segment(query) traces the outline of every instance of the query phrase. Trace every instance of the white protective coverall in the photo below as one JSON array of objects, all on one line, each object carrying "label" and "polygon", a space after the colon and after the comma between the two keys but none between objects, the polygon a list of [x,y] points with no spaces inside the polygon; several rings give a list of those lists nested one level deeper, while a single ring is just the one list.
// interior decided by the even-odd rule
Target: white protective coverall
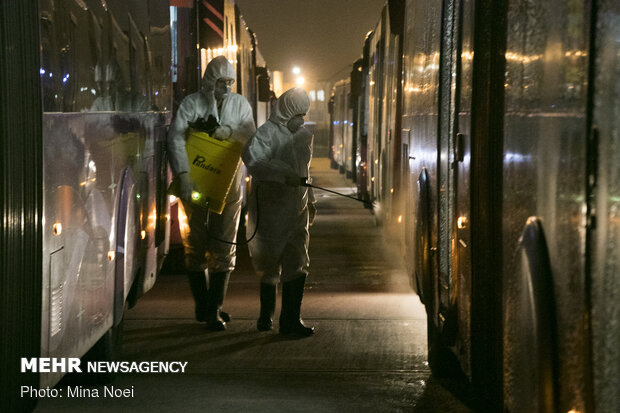
[{"label": "white protective coverall", "polygon": [[279,99],[268,121],[259,128],[242,153],[242,158],[252,178],[252,193],[249,197],[248,208],[249,221],[248,234],[252,234],[258,224],[256,236],[249,244],[249,248],[255,270],[261,278],[261,283],[276,285],[282,272],[282,283],[307,275],[309,263],[308,250],[309,234],[308,229],[309,221],[308,202],[314,202],[311,190],[307,187],[286,185],[287,177],[298,182],[300,177],[308,178],[312,149],[312,134],[302,126],[293,134],[287,127],[287,122],[296,115],[304,114],[308,111],[310,103],[303,89],[295,88],[287,91]]},{"label": "white protective coverall", "polygon": [[[236,79],[236,72],[232,64],[223,56],[218,56],[208,64],[202,79],[202,89],[184,98],[170,127],[168,135],[168,145],[171,168],[175,176],[189,171],[189,162],[185,144],[188,124],[200,118],[208,119],[209,115],[213,115],[220,125],[228,125],[231,129],[230,139],[246,143],[256,130],[251,107],[244,96],[231,92],[225,95],[219,109],[214,92],[217,79]],[[207,217],[204,209],[195,206],[190,202],[183,203],[188,218],[189,232],[183,235],[186,266],[189,271],[201,271],[207,267],[210,272],[227,272],[234,270],[236,258],[236,247],[213,239],[214,238],[234,242],[236,237],[241,207],[241,183],[243,171],[240,167],[230,188],[222,215],[210,213],[208,235],[205,224]]]}]

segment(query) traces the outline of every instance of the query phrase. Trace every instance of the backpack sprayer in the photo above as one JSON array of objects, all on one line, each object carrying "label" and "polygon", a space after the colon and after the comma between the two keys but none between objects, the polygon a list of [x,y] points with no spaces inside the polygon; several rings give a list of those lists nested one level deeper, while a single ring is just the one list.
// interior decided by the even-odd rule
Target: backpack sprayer
[{"label": "backpack sprayer", "polygon": [[[243,148],[243,143],[231,139],[221,140],[211,136],[220,125],[212,114],[206,122],[202,117],[195,122],[190,123],[187,132],[186,148],[190,166],[189,174],[195,185],[195,189],[191,195],[191,202],[197,205],[217,214],[221,214],[225,205],[225,201],[241,163],[241,152]],[[175,178],[167,191],[174,196],[179,194],[179,182]]]},{"label": "backpack sprayer", "polygon": [[[188,124],[186,146],[190,167],[189,173],[195,187],[191,194],[191,203],[199,207],[207,210],[205,226],[208,227],[209,213],[221,214],[224,210],[226,198],[232,186],[235,177],[241,165],[241,152],[243,148],[243,143],[230,139],[221,140],[212,136],[220,125],[214,115],[209,115],[208,119],[201,118]],[[167,190],[170,194],[178,196],[179,192],[179,182],[175,179]],[[209,237],[223,243],[234,245],[240,245],[245,244],[222,240],[212,236],[207,230]],[[256,230],[251,238],[244,243],[249,242],[255,235]]]}]

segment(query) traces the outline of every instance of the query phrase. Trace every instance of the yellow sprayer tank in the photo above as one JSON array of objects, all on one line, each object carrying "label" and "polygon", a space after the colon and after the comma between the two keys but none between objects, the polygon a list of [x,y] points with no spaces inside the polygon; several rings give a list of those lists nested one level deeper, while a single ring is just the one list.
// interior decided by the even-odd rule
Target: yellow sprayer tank
[{"label": "yellow sprayer tank", "polygon": [[221,214],[225,205],[225,200],[241,162],[242,143],[231,139],[227,140],[219,140],[206,133],[189,128],[186,146],[190,167],[190,175],[197,188],[198,194],[192,195],[192,201],[197,204],[208,207],[211,212]]}]

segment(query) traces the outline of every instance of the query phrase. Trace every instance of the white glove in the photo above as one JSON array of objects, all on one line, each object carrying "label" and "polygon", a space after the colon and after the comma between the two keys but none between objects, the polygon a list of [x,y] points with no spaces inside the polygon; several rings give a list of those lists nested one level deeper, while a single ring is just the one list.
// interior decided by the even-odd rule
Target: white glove
[{"label": "white glove", "polygon": [[229,138],[232,134],[232,129],[230,126],[226,125],[221,125],[223,126],[219,126],[215,131],[214,130],[213,137],[221,140]]},{"label": "white glove", "polygon": [[176,176],[179,182],[179,197],[183,200],[187,201],[191,200],[192,192],[194,188],[194,184],[188,172],[184,172]]}]

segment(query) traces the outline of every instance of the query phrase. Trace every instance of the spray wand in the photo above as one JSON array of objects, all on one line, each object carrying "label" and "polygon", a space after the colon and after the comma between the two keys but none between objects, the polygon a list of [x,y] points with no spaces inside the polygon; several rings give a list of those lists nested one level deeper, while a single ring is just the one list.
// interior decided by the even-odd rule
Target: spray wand
[{"label": "spray wand", "polygon": [[301,178],[301,183],[300,181],[301,186],[318,189],[324,191],[343,197],[345,197],[362,203],[370,207],[374,207],[374,203],[372,202],[356,198],[356,197],[344,194],[328,189],[308,183],[306,178]]}]

